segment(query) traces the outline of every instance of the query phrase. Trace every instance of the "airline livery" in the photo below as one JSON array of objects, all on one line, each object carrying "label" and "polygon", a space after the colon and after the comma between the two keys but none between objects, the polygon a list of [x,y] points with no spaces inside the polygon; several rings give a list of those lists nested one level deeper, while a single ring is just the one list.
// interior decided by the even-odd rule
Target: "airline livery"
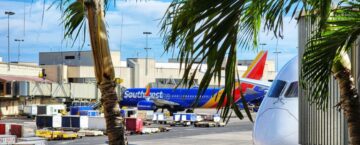
[{"label": "airline livery", "polygon": [[[172,113],[179,111],[183,111],[186,109],[190,109],[194,107],[199,108],[214,108],[218,105],[219,97],[216,96],[221,96],[224,90],[220,88],[208,88],[195,105],[197,95],[199,88],[193,88],[189,89],[179,88],[176,89],[172,88],[151,88],[148,85],[147,88],[132,88],[128,89],[123,92],[123,100],[119,101],[121,106],[129,106],[136,107],[140,110],[156,110],[160,108],[167,109]],[[265,94],[264,88],[254,85],[247,83],[240,83],[241,87],[236,87],[234,99],[240,105],[240,96],[241,91],[244,94],[245,98],[248,103],[254,103],[262,100]],[[264,69],[267,56],[267,51],[261,51],[249,67],[242,77],[253,80],[258,80],[262,77]]]}]

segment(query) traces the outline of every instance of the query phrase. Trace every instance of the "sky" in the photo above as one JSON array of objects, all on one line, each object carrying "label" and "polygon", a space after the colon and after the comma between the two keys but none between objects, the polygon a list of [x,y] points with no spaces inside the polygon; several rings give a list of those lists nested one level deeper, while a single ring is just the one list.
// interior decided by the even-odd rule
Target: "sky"
[{"label": "sky", "polygon": [[[53,7],[48,9],[53,0],[46,0],[45,11],[45,15],[42,15],[44,8],[42,0],[28,0],[0,0],[0,55],[6,63],[8,59],[7,55],[8,41],[7,35],[8,33],[8,18],[4,11],[12,11],[16,14],[10,17],[10,61],[18,61],[18,47],[20,50],[20,61],[33,62],[38,62],[38,52],[61,51],[69,51],[90,50],[88,36],[86,36],[84,46],[82,47],[82,41],[77,41],[73,47],[71,47],[71,42],[63,39],[63,26],[61,23],[61,14],[60,10]],[[157,0],[138,1],[134,0],[122,1],[118,0],[115,5],[111,6],[106,16],[106,21],[108,30],[110,49],[112,50],[121,51],[121,60],[126,60],[126,58],[139,57],[147,56],[144,50],[146,38],[143,34],[144,31],[152,32],[148,39],[149,42],[148,47],[153,48],[148,52],[149,56],[161,62],[166,62],[169,58],[177,56],[171,53],[164,54],[162,39],[160,32],[160,21],[170,3],[169,0]],[[284,38],[277,41],[271,33],[263,32],[260,35],[260,43],[265,43],[265,46],[260,46],[254,50],[244,50],[239,47],[238,54],[238,59],[253,59],[259,51],[263,49],[269,51],[268,60],[275,60],[275,55],[274,53],[276,46],[280,52],[278,63],[280,69],[288,60],[297,55],[298,35],[297,22],[289,17],[285,17],[284,22]],[[20,43],[19,47],[19,42],[15,42],[14,39],[22,39],[25,41]],[[83,40],[83,35],[79,37]]]}]

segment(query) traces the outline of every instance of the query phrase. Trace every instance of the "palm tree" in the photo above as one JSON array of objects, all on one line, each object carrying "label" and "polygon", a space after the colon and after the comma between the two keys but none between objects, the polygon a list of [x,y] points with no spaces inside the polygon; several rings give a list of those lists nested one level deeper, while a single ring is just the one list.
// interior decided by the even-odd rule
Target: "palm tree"
[{"label": "palm tree", "polygon": [[85,36],[86,18],[87,20],[90,36],[91,46],[93,54],[94,62],[95,74],[97,81],[99,87],[102,95],[101,100],[102,106],[104,107],[104,111],[106,123],[106,129],[110,145],[123,145],[128,144],[124,135],[125,131],[124,125],[120,115],[119,101],[115,91],[116,84],[115,83],[115,75],[111,57],[110,52],[107,35],[106,27],[104,22],[105,18],[105,8],[108,4],[109,0],[64,0],[60,2],[59,8],[62,8],[64,4],[66,7],[63,18],[64,18],[63,22],[65,26],[65,37],[72,38],[76,39],[81,31],[84,31]]},{"label": "palm tree", "polygon": [[[194,64],[196,60],[200,59],[207,64],[208,68],[199,86],[198,97],[209,85],[210,81],[213,77],[220,82],[222,62],[226,60],[225,75],[225,93],[219,97],[219,102],[217,108],[222,108],[222,104],[226,102],[222,116],[228,116],[231,107],[239,117],[244,118],[232,99],[237,76],[236,72],[236,56],[237,48],[246,49],[256,48],[258,43],[258,35],[262,20],[264,21],[264,29],[273,32],[278,38],[282,38],[283,17],[289,15],[294,18],[298,11],[303,12],[309,16],[313,21],[313,25],[317,26],[314,36],[309,42],[303,58],[302,72],[300,80],[305,84],[312,81],[314,88],[308,88],[312,93],[309,99],[322,107],[327,106],[326,102],[328,95],[328,79],[333,74],[339,81],[341,89],[341,96],[342,100],[339,104],[344,111],[346,117],[349,125],[350,140],[354,144],[360,144],[360,139],[356,138],[360,136],[360,122],[358,118],[360,109],[359,101],[351,74],[348,58],[344,52],[349,50],[359,36],[360,31],[359,28],[359,0],[346,3],[355,9],[348,9],[341,7],[333,11],[331,8],[334,2],[330,0],[271,0],[267,1],[251,0],[236,1],[232,0],[174,0],[168,9],[162,21],[162,34],[164,37],[165,51],[171,51],[179,47],[178,58],[185,68],[182,81],[185,84],[191,84],[196,74],[196,71],[202,66]],[[193,65],[195,65],[196,70],[192,70]]]}]

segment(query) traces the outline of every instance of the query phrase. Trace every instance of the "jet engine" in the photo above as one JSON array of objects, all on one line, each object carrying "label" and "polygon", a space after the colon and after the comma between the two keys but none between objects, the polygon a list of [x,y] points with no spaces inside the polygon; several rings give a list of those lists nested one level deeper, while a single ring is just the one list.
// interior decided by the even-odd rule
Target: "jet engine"
[{"label": "jet engine", "polygon": [[144,101],[139,101],[137,105],[138,110],[156,110],[157,107],[156,106],[154,102],[150,100],[149,101],[147,100],[142,100]]}]

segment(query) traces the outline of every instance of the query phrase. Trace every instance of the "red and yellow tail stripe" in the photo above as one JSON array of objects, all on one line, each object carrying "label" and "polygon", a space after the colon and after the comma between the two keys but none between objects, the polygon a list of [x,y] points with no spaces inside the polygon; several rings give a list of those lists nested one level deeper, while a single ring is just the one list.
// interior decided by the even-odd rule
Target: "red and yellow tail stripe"
[{"label": "red and yellow tail stripe", "polygon": [[260,51],[259,53],[253,61],[245,72],[242,76],[243,78],[260,79],[262,77],[264,68],[265,66],[267,56],[268,52],[266,51]]},{"label": "red and yellow tail stripe", "polygon": [[[261,51],[256,57],[248,68],[242,76],[244,78],[249,78],[258,80],[262,77],[266,61],[268,51]],[[202,107],[207,108],[215,108],[218,104],[218,100],[219,102],[220,98],[224,91],[224,89],[222,89],[211,97]],[[235,102],[239,101],[241,97],[240,93],[243,92],[244,92],[249,88],[253,88],[254,86],[250,84],[243,83],[239,84],[240,83],[236,83],[236,86],[234,100]],[[223,106],[225,104],[227,100],[225,98]],[[241,85],[241,91],[239,86],[239,85]]]},{"label": "red and yellow tail stripe", "polygon": [[145,97],[146,96],[150,96],[150,91],[151,85],[149,83],[146,87]]}]

